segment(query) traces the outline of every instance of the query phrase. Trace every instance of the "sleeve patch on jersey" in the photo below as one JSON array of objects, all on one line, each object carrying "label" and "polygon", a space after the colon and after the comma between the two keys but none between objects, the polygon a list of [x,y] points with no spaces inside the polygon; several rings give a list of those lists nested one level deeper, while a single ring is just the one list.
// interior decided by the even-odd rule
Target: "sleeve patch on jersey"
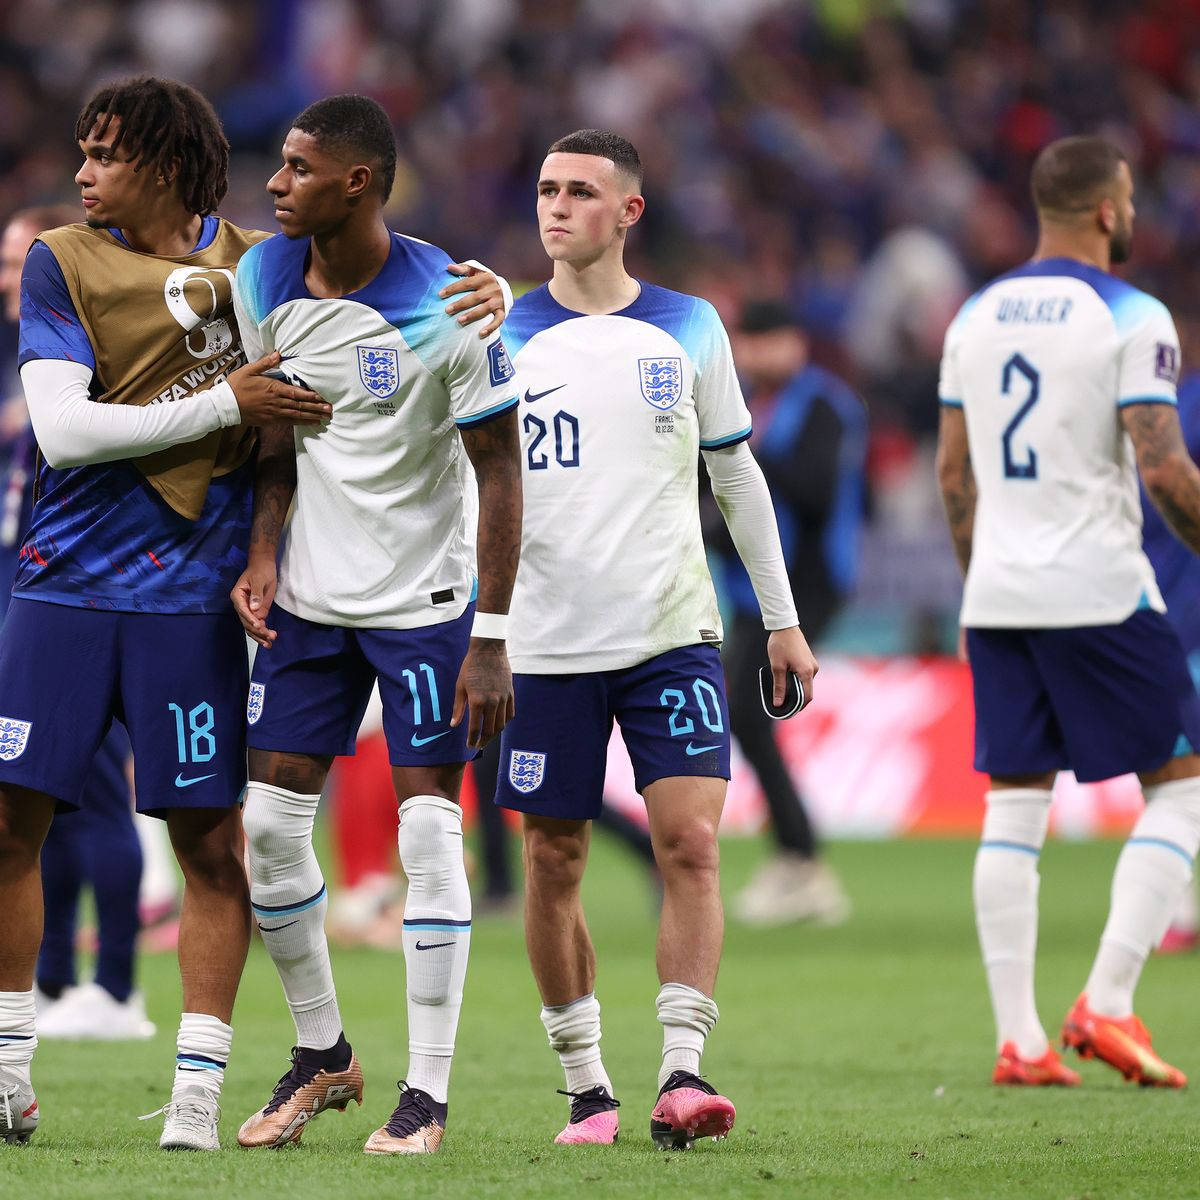
[{"label": "sleeve patch on jersey", "polygon": [[497,339],[487,347],[490,384],[494,387],[500,386],[516,374],[507,351],[501,339]]},{"label": "sleeve patch on jersey", "polygon": [[399,359],[398,352],[395,348],[358,345],[356,349],[360,379],[370,393],[380,399],[385,399],[393,395],[399,387]]},{"label": "sleeve patch on jersey", "polygon": [[1160,342],[1156,344],[1154,373],[1156,378],[1162,379],[1173,384],[1178,383],[1179,366],[1177,350],[1173,345]]},{"label": "sleeve patch on jersey", "polygon": [[681,397],[683,381],[682,360],[678,357],[638,358],[641,392],[645,400],[659,410],[667,410],[674,406]]}]

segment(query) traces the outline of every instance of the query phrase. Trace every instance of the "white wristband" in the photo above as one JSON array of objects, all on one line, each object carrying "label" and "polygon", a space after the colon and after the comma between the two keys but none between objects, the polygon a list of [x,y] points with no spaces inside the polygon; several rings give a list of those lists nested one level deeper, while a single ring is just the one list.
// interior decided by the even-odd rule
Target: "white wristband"
[{"label": "white wristband", "polygon": [[472,628],[472,637],[500,640],[505,640],[507,635],[508,614],[497,614],[476,611]]}]

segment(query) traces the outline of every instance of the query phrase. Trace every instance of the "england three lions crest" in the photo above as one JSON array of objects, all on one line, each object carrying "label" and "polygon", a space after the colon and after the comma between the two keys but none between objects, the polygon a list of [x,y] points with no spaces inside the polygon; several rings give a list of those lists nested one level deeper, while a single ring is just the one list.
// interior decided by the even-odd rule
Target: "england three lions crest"
[{"label": "england three lions crest", "polygon": [[12,761],[19,757],[26,748],[32,723],[7,717],[0,717],[0,761]]},{"label": "england three lions crest", "polygon": [[544,778],[546,758],[545,753],[512,749],[510,753],[508,773],[509,782],[515,790],[523,794],[531,793],[540,787]]},{"label": "england three lions crest", "polygon": [[399,381],[398,352],[395,348],[364,346],[356,346],[360,379],[371,394],[380,399],[385,399],[393,395],[398,389]]},{"label": "england three lions crest", "polygon": [[677,357],[657,357],[638,359],[642,395],[651,405],[660,410],[667,410],[674,406],[681,397],[683,384],[682,361]]},{"label": "england three lions crest", "polygon": [[250,683],[247,701],[247,710],[246,715],[248,724],[252,725],[256,724],[262,715],[265,690],[265,685],[258,683]]}]

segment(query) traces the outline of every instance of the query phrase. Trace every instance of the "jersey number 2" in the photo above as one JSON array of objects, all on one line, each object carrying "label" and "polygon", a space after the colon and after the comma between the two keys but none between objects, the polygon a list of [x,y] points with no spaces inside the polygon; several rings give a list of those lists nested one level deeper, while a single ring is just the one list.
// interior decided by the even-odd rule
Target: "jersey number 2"
[{"label": "jersey number 2", "polygon": [[1020,385],[1020,381],[1015,379],[1013,375],[1022,376],[1028,388],[1028,394],[1005,428],[1002,437],[1005,477],[1012,479],[1037,479],[1037,455],[1032,446],[1027,446],[1025,462],[1017,462],[1013,457],[1012,440],[1018,427],[1038,401],[1040,389],[1040,377],[1038,371],[1019,353],[1014,353],[1003,365],[1001,393],[1007,397]]}]

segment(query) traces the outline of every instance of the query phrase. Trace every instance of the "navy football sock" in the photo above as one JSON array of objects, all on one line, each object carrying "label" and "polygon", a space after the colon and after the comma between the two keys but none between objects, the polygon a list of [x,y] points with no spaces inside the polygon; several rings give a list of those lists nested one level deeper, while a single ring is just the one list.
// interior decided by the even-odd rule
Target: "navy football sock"
[{"label": "navy football sock", "polygon": [[83,877],[83,819],[79,814],[69,813],[55,818],[42,848],[41,857],[42,882],[45,912],[44,931],[36,969],[36,977],[41,988],[53,998],[77,982],[75,964],[75,937],[78,903]]}]

